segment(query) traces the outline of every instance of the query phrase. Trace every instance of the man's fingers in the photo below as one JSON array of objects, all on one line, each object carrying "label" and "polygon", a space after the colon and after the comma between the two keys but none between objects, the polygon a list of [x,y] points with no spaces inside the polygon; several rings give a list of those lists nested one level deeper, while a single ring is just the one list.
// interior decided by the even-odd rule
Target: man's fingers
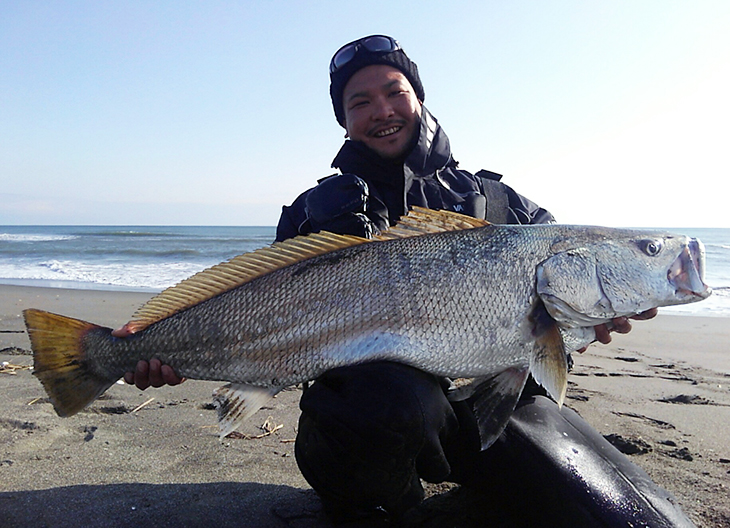
[{"label": "man's fingers", "polygon": [[152,359],[149,363],[149,382],[151,386],[157,388],[163,386],[165,383],[162,374],[161,370],[162,364],[160,360],[156,359]]},{"label": "man's fingers", "polygon": [[116,329],[111,332],[112,337],[123,338],[130,336],[134,333],[130,331],[128,323],[127,325],[126,323],[125,325]]},{"label": "man's fingers", "polygon": [[185,378],[178,377],[172,368],[168,365],[161,365],[161,373],[163,381],[167,384],[172,386],[177,385],[185,381]]},{"label": "man's fingers", "polygon": [[[595,340],[603,344],[608,344],[613,340],[609,332],[614,331],[620,334],[627,334],[633,329],[629,319],[640,320],[645,320],[650,319],[656,316],[658,312],[657,308],[653,308],[635,315],[629,318],[625,317],[620,317],[614,318],[611,322],[611,329],[605,324],[598,325],[594,327],[595,335]],[[588,347],[584,347],[576,351],[582,354]]]},{"label": "man's fingers", "polygon": [[603,325],[598,325],[594,327],[596,337],[596,341],[597,341],[603,344],[607,344],[611,342],[612,338],[611,339],[610,333],[606,325],[602,324]]},{"label": "man's fingers", "polygon": [[163,365],[159,359],[152,359],[149,363],[142,360],[139,361],[134,372],[128,372],[124,374],[124,379],[126,383],[136,385],[141,391],[151,386],[157,388],[166,385],[177,385],[185,381],[185,378],[179,377],[171,367],[167,365]]},{"label": "man's fingers", "polygon": [[630,321],[625,317],[619,317],[612,320],[613,326],[613,330],[621,334],[625,334],[630,332],[632,328]]},{"label": "man's fingers", "polygon": [[[147,389],[150,385],[149,378],[149,364],[145,361],[139,361],[137,364],[136,369],[134,373],[134,383],[138,389],[143,390]],[[126,379],[126,373],[125,376]]]}]

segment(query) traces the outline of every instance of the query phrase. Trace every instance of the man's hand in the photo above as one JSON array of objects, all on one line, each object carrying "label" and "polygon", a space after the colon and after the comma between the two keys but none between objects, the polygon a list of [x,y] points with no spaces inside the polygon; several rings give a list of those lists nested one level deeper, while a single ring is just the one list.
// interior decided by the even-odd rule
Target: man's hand
[{"label": "man's hand", "polygon": [[310,190],[305,199],[306,212],[308,217],[313,224],[320,225],[327,224],[342,215],[356,213],[365,213],[367,206],[369,194],[368,186],[366,182],[354,174],[347,173],[332,176],[323,180],[317,186]]},{"label": "man's hand", "polygon": [[124,378],[126,383],[136,385],[140,390],[144,390],[151,386],[157,388],[166,384],[172,386],[177,385],[185,381],[185,378],[179,377],[169,365],[162,364],[160,360],[156,359],[152,359],[149,363],[142,360],[138,362],[135,371],[125,373]]},{"label": "man's hand", "polygon": [[[603,344],[607,344],[611,342],[612,338],[609,332],[614,331],[621,334],[626,334],[630,332],[632,328],[630,319],[639,320],[647,320],[656,316],[658,312],[657,308],[653,308],[629,318],[625,317],[619,317],[612,320],[612,327],[610,330],[606,324],[598,325],[594,327],[597,341]],[[588,347],[583,347],[577,351],[583,353]]]},{"label": "man's hand", "polygon": [[305,209],[312,231],[329,231],[334,233],[354,235],[367,238],[371,238],[388,227],[386,219],[379,219],[378,215],[373,215],[368,206],[369,196],[369,190],[366,182],[354,174],[346,173],[329,177],[324,180],[308,192],[305,199]]},{"label": "man's hand", "polygon": [[[126,383],[136,385],[140,390],[144,390],[151,386],[157,388],[166,384],[172,386],[177,385],[185,381],[185,378],[179,377],[169,365],[163,365],[159,359],[153,359],[149,362],[142,360],[139,361],[134,372],[125,372],[124,379]],[[131,334],[126,325],[111,332],[113,336],[119,338],[129,337]]]}]

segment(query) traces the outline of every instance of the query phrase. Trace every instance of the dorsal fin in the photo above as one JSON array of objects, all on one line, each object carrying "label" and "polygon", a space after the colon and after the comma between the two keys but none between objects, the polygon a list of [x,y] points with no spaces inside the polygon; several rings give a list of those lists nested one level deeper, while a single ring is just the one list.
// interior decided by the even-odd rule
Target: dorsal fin
[{"label": "dorsal fin", "polygon": [[389,240],[399,238],[406,238],[425,234],[449,231],[465,230],[490,225],[486,220],[476,218],[444,210],[433,210],[420,207],[415,207],[405,216],[401,217],[398,223],[380,235],[373,238],[373,240]]},{"label": "dorsal fin", "polygon": [[130,333],[139,332],[150,325],[268,273],[311,258],[345,248],[373,241],[380,241],[419,236],[424,234],[467,229],[489,225],[486,221],[446,211],[437,211],[421,208],[416,208],[401,219],[397,225],[373,239],[323,232],[300,236],[241,255],[200,272],[163,291],[140,308],[125,327]]},{"label": "dorsal fin", "polygon": [[138,310],[126,326],[127,330],[132,333],[138,332],[156,322],[239,286],[267,273],[310,258],[344,248],[368,242],[365,238],[322,232],[305,236],[300,236],[281,242],[276,242],[269,246],[238,256],[200,272],[163,291],[149,301]]}]

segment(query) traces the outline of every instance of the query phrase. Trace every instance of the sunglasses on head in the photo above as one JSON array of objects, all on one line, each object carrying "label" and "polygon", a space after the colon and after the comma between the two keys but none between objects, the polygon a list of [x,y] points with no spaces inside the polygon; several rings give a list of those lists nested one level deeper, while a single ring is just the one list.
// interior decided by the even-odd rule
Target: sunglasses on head
[{"label": "sunglasses on head", "polygon": [[334,55],[330,64],[330,74],[334,73],[347,64],[353,59],[361,48],[373,53],[388,53],[401,49],[397,41],[389,36],[381,35],[372,35],[347,44],[340,48]]}]

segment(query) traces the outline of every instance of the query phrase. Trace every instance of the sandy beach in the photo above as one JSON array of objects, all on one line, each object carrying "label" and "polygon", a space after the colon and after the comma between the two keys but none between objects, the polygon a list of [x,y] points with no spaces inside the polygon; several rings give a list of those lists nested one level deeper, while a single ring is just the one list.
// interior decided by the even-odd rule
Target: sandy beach
[{"label": "sandy beach", "polygon": [[[298,415],[299,389],[286,390],[248,422],[246,431],[220,443],[210,397],[218,382],[189,381],[180,386],[142,391],[119,383],[86,410],[65,420],[57,417],[30,369],[32,361],[21,313],[26,308],[39,308],[113,327],[123,324],[150,295],[138,293],[0,286],[0,362],[7,363],[0,371],[0,501],[0,527],[131,526],[162,526],[327,527],[319,501],[297,469],[292,450]],[[660,315],[651,321],[635,323],[631,334],[615,336],[611,345],[594,345],[575,359],[566,403],[604,434],[625,445],[631,460],[674,495],[691,519],[700,527],[730,526],[730,352],[730,320],[723,318]],[[417,526],[446,526],[442,521],[423,515]],[[430,496],[449,492],[450,486],[427,486]]]}]

